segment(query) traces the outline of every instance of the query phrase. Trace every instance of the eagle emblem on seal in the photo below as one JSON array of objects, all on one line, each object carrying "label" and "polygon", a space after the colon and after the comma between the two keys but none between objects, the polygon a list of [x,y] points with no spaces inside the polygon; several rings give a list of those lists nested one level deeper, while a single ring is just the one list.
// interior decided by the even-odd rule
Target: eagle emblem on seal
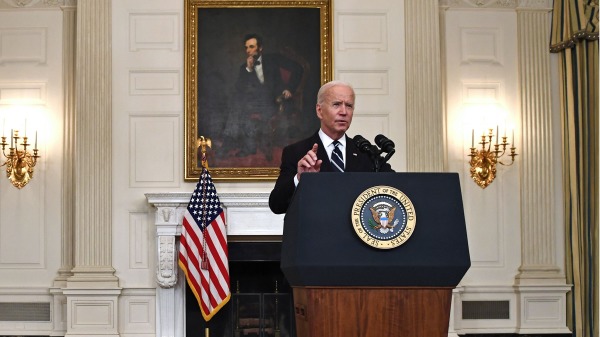
[{"label": "eagle emblem on seal", "polygon": [[379,231],[380,233],[385,234],[389,232],[393,232],[395,228],[399,221],[398,219],[394,219],[394,215],[397,208],[385,202],[381,202],[369,208],[371,212],[373,219],[376,224],[371,224],[371,227],[375,230]]}]

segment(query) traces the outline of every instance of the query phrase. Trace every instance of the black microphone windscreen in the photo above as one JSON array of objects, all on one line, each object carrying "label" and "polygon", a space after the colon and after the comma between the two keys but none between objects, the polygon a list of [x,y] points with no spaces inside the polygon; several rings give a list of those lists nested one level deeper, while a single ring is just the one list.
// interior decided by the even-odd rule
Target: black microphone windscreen
[{"label": "black microphone windscreen", "polygon": [[395,149],[395,143],[385,136],[381,134],[380,134],[375,137],[375,142],[384,152],[388,152],[388,153]]},{"label": "black microphone windscreen", "polygon": [[360,135],[356,135],[353,139],[355,144],[359,149],[362,152],[369,152],[371,147],[372,146],[370,142]]}]

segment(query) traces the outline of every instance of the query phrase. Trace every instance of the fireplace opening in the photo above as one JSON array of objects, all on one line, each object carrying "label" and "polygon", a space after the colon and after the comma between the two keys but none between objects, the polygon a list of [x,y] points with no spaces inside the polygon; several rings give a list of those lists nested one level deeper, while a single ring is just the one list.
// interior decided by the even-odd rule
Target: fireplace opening
[{"label": "fireplace opening", "polygon": [[295,337],[295,326],[293,308],[292,290],[280,269],[280,260],[281,242],[230,242],[228,246],[231,295],[229,302],[208,322],[204,321],[196,299],[193,293],[186,284],[186,336],[203,337],[208,327],[210,337]]}]

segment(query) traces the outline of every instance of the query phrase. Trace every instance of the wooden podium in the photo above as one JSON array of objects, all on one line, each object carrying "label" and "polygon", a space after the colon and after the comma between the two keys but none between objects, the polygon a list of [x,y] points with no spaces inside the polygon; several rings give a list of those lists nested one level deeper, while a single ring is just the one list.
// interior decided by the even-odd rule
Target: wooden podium
[{"label": "wooden podium", "polygon": [[[281,268],[293,290],[297,337],[446,337],[448,332],[452,290],[460,281],[470,266],[470,260],[458,174],[447,173],[320,173],[316,174],[304,174],[285,218],[281,262]],[[351,221],[352,207],[361,193],[374,186],[389,186],[400,190],[411,200],[416,216],[415,228],[409,239],[402,245],[389,249],[377,249],[363,242],[355,232]]]}]

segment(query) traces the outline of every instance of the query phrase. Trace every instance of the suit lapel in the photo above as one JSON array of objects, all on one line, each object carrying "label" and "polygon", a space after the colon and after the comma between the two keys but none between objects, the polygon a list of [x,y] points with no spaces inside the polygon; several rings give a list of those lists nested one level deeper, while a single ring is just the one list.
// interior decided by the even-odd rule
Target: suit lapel
[{"label": "suit lapel", "polygon": [[346,136],[346,154],[345,171],[349,172],[356,171],[360,166],[359,164],[358,149],[355,145],[353,141],[350,137]]}]

